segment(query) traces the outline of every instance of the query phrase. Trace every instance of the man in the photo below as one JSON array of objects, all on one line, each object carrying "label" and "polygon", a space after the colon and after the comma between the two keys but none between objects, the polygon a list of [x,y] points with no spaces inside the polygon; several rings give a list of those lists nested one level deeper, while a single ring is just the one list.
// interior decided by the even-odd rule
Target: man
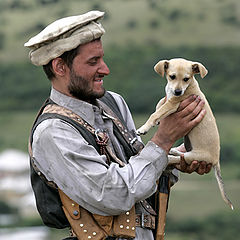
[{"label": "man", "polygon": [[[33,64],[42,65],[52,85],[50,100],[51,106],[60,106],[73,116],[85,123],[81,126],[74,124],[67,118],[62,119],[58,116],[48,117],[35,124],[32,133],[32,164],[35,170],[49,182],[53,182],[61,190],[60,194],[66,216],[68,215],[67,207],[64,202],[73,201],[70,207],[81,206],[70,213],[73,213],[72,219],[67,217],[73,229],[75,239],[124,239],[149,240],[154,239],[152,231],[154,227],[145,227],[145,222],[152,213],[146,210],[151,206],[144,207],[143,202],[157,190],[157,182],[166,168],[168,163],[167,154],[175,141],[184,136],[201,121],[205,114],[203,109],[204,103],[198,96],[192,96],[182,102],[177,112],[162,120],[155,134],[142,150],[134,153],[133,146],[140,139],[133,134],[135,130],[134,123],[127,105],[121,96],[112,92],[106,92],[103,86],[103,78],[111,72],[103,59],[104,55],[102,44],[100,39],[104,32],[102,25],[97,22],[105,14],[96,10],[82,15],[62,19],[54,22],[24,45],[31,48],[30,57]],[[204,162],[200,163],[195,161],[189,166],[182,160],[181,164],[174,166],[179,170],[190,173],[194,171],[200,174],[208,173],[212,167]],[[94,129],[97,140],[100,131],[107,140],[101,147],[97,148],[94,143],[88,139],[84,125],[90,129]],[[34,175],[32,182],[36,197],[38,208],[42,208],[40,203],[44,197],[48,201],[48,194],[40,195],[38,185],[41,179]],[[131,221],[130,216],[142,216],[146,215],[146,219],[141,219],[143,224],[130,225]],[[127,127],[121,132],[117,129],[114,121],[118,118],[111,113],[118,112],[121,120],[119,124]],[[132,134],[129,143],[123,141],[125,134]],[[173,174],[169,173],[172,182],[176,181]],[[125,215],[126,226],[121,222]],[[100,152],[105,149],[108,144],[108,152]],[[92,220],[94,225],[88,226]],[[107,97],[111,100],[105,101]],[[111,109],[109,113],[109,105]]]}]

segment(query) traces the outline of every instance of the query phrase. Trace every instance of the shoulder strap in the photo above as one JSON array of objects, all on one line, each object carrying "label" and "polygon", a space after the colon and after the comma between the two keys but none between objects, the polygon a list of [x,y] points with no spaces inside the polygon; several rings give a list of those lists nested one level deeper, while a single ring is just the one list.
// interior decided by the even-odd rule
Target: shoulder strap
[{"label": "shoulder strap", "polygon": [[117,103],[116,102],[113,96],[108,92],[106,92],[104,96],[100,99],[101,105],[106,113],[113,117],[113,121],[115,126],[123,137],[125,141],[128,145],[126,147],[130,146],[131,148],[132,154],[136,154],[141,151],[144,146],[140,141],[138,141],[136,133],[133,131],[129,132],[131,131],[128,130],[122,115]]},{"label": "shoulder strap", "polygon": [[105,112],[112,117],[113,122],[115,125],[115,126],[119,131],[128,145],[131,147],[131,152],[132,150],[133,154],[136,154],[142,150],[144,146],[140,141],[139,142],[136,135],[133,131],[131,132],[129,131],[124,123],[124,121],[120,121],[117,115],[112,111],[110,107],[109,107],[103,102],[101,102],[101,105]]},{"label": "shoulder strap", "polygon": [[114,111],[114,112],[121,121],[123,124],[124,122],[124,120],[120,110],[113,96],[108,92],[106,92],[104,96],[101,98],[99,100],[104,103],[113,111]]}]

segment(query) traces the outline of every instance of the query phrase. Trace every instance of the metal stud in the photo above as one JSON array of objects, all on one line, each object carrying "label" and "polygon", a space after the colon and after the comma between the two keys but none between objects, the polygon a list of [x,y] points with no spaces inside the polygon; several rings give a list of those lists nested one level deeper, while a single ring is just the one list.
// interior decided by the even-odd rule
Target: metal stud
[{"label": "metal stud", "polygon": [[130,211],[126,212],[126,216],[127,215],[131,214],[128,212]]},{"label": "metal stud", "polygon": [[125,226],[121,225],[120,224],[120,228],[123,228]]},{"label": "metal stud", "polygon": [[81,228],[85,225],[81,223],[80,226]]},{"label": "metal stud", "polygon": [[95,232],[93,232],[93,236],[96,236],[97,233]]},{"label": "metal stud", "polygon": [[85,233],[87,233],[87,230],[85,229],[82,231]]},{"label": "metal stud", "polygon": [[73,213],[74,216],[78,216],[79,213],[76,209]]}]

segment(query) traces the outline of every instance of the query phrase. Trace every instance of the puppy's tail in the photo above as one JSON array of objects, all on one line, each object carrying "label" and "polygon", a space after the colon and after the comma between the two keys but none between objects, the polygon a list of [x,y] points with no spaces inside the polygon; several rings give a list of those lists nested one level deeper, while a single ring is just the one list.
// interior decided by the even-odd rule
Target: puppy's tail
[{"label": "puppy's tail", "polygon": [[221,175],[220,164],[221,163],[217,162],[219,163],[214,166],[213,167],[215,171],[215,176],[217,180],[218,185],[220,190],[220,192],[224,201],[229,205],[232,210],[234,210],[233,204],[231,202],[227,196],[224,190],[224,185],[223,180]]}]

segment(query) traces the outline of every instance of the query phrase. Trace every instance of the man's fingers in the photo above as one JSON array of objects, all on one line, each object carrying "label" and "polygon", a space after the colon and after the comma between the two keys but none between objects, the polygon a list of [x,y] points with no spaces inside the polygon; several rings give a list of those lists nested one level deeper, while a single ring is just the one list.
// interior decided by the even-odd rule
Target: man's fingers
[{"label": "man's fingers", "polygon": [[184,154],[183,154],[179,157],[181,158],[179,163],[177,164],[175,164],[175,168],[179,170],[180,171],[185,172],[187,168],[187,164],[184,159]]},{"label": "man's fingers", "polygon": [[191,174],[191,173],[196,172],[200,175],[206,174],[210,172],[212,167],[212,164],[205,161],[201,161],[201,162],[195,160],[193,161],[189,164],[187,164],[184,158],[184,154],[183,153],[180,157],[180,162],[177,164],[175,164],[175,168],[183,172]]},{"label": "man's fingers", "polygon": [[206,172],[206,174],[210,172],[212,168],[212,164],[210,163],[211,164],[207,164],[205,174]]},{"label": "man's fingers", "polygon": [[207,163],[204,161],[202,161],[202,163],[201,161],[197,170],[197,173],[200,175],[204,175],[202,174],[206,173],[206,171]]},{"label": "man's fingers", "polygon": [[190,96],[181,102],[179,106],[177,112],[178,110],[178,112],[183,110],[184,109],[191,103],[196,100],[197,96],[196,95],[192,95]]},{"label": "man's fingers", "polygon": [[184,158],[184,154],[181,155],[180,166],[181,170],[184,171],[187,169],[187,163],[186,163]]},{"label": "man's fingers", "polygon": [[188,167],[187,172],[190,173],[194,172],[195,171],[199,168],[199,164],[200,165],[198,161],[193,161]]},{"label": "man's fingers", "polygon": [[206,110],[204,109],[202,109],[198,115],[193,119],[192,118],[191,125],[193,127],[197,125],[197,124],[201,122],[206,113]]},{"label": "man's fingers", "polygon": [[187,106],[181,111],[181,116],[184,117],[189,117],[187,118],[191,119],[195,118],[197,114],[203,107],[202,103],[205,102],[199,97],[196,98],[196,99]]}]

